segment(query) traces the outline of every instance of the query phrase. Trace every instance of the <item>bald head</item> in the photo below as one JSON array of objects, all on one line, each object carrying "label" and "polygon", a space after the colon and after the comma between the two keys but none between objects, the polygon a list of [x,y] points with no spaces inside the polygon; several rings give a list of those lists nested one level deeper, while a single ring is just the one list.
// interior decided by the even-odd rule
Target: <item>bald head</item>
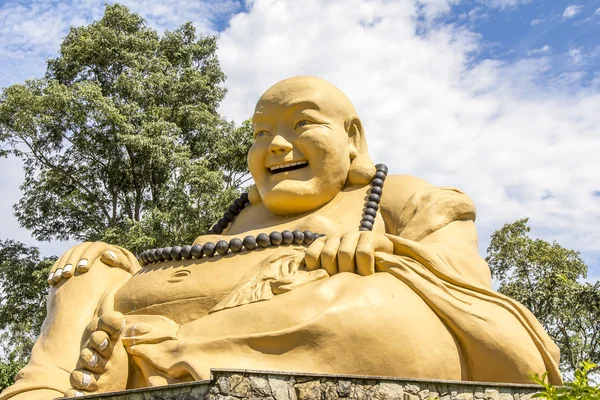
[{"label": "bald head", "polygon": [[262,95],[257,104],[255,109],[255,113],[260,115],[263,111],[264,106],[277,104],[283,106],[291,106],[298,103],[309,102],[313,103],[320,111],[343,121],[349,116],[356,117],[356,112],[355,107],[344,93],[334,85],[322,79],[311,76],[298,76],[283,80],[273,85]]}]

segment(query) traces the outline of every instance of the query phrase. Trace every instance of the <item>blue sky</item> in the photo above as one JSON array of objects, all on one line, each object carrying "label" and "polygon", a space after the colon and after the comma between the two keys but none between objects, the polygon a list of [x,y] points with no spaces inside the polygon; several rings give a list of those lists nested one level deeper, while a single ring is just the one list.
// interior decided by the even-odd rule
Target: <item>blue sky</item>
[{"label": "blue sky", "polygon": [[[524,2],[516,6],[508,6],[491,9],[478,1],[464,1],[454,6],[451,14],[447,17],[446,21],[465,25],[482,36],[485,46],[475,58],[476,62],[486,58],[504,60],[513,62],[537,54],[544,54],[551,58],[553,68],[548,71],[548,76],[556,76],[566,71],[574,70],[585,73],[582,84],[589,84],[597,75],[600,63],[600,54],[598,50],[600,34],[600,1],[591,0],[574,2],[554,1],[537,1]],[[573,59],[586,53],[586,58],[577,66],[573,65]]]},{"label": "blue sky", "polygon": [[[190,19],[201,33],[219,35],[219,57],[227,78],[228,94],[219,111],[226,117],[240,122],[251,115],[254,104],[262,92],[277,80],[300,74],[316,75],[329,80],[346,92],[355,104],[364,123],[373,160],[389,164],[392,173],[417,175],[439,186],[457,186],[472,197],[477,207],[481,251],[484,255],[491,233],[507,222],[529,216],[534,235],[581,251],[590,268],[590,280],[600,280],[600,160],[600,1],[478,0],[292,0],[214,1],[169,0],[123,0],[124,4],[143,16],[156,30],[173,29]],[[46,58],[57,56],[59,43],[70,27],[89,23],[102,16],[104,0],[13,0],[0,2],[0,88],[44,74]],[[11,206],[19,199],[18,187],[23,177],[18,159],[2,159],[0,163],[0,238],[12,238],[40,246],[45,254],[58,254],[72,243],[36,243],[12,216]]]}]

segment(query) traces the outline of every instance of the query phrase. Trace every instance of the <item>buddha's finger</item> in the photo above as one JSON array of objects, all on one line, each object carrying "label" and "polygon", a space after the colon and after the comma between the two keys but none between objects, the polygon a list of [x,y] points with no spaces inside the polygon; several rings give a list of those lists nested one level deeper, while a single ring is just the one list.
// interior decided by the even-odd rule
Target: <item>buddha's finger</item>
[{"label": "buddha's finger", "polygon": [[97,381],[95,375],[89,371],[82,369],[75,369],[70,375],[70,383],[72,387],[76,389],[89,391],[93,391],[97,390]]},{"label": "buddha's finger", "polygon": [[77,265],[80,259],[82,254],[94,243],[91,242],[86,242],[74,247],[68,258],[62,268],[63,268],[62,275],[64,279],[68,279],[68,278],[72,277],[77,270]]},{"label": "buddha's finger", "polygon": [[322,268],[331,276],[338,273],[338,251],[340,243],[340,238],[337,236],[328,236],[323,238],[327,240],[326,241],[320,255],[321,263]]},{"label": "buddha's finger", "polygon": [[356,249],[356,266],[358,274],[364,276],[371,275],[375,273],[375,259],[374,254],[375,250],[373,244],[373,238],[369,235],[360,235]]},{"label": "buddha's finger", "polygon": [[83,273],[87,272],[91,267],[93,263],[98,257],[99,254],[105,249],[109,247],[107,244],[100,242],[93,242],[84,250],[74,262],[76,263],[76,272]]},{"label": "buddha's finger", "polygon": [[79,364],[82,368],[94,373],[98,374],[104,372],[107,361],[106,359],[102,357],[96,352],[88,348],[84,348],[80,354],[79,360]]},{"label": "buddha's finger", "polygon": [[101,257],[101,261],[109,266],[118,268],[122,269],[126,271],[131,271],[132,269],[131,263],[128,257],[117,249],[113,248],[102,253]]},{"label": "buddha's finger", "polygon": [[314,241],[307,249],[305,253],[305,262],[307,270],[312,271],[321,268],[321,259],[320,261],[321,254],[326,242],[325,237],[321,237]]},{"label": "buddha's finger", "polygon": [[106,332],[98,330],[93,332],[89,340],[88,347],[96,352],[101,356],[108,359],[112,352],[113,344]]},{"label": "buddha's finger", "polygon": [[111,311],[106,313],[102,315],[98,321],[98,329],[107,333],[109,337],[115,337],[119,335],[123,330],[125,326],[125,318],[123,314],[115,311]]},{"label": "buddha's finger", "polygon": [[356,264],[355,266],[356,259],[355,255],[358,243],[360,236],[360,232],[350,232],[346,234],[342,237],[338,252],[338,264],[339,272],[347,272],[356,273]]},{"label": "buddha's finger", "polygon": [[52,267],[47,280],[50,285],[55,285],[62,280],[62,272],[63,268],[62,268],[65,264],[73,250],[73,248],[68,249],[57,261]]}]

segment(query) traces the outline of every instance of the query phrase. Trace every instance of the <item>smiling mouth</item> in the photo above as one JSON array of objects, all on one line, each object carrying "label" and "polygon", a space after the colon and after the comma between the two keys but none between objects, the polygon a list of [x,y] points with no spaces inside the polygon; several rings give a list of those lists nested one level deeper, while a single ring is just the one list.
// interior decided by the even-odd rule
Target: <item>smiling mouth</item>
[{"label": "smiling mouth", "polygon": [[299,161],[295,162],[291,162],[273,165],[274,166],[269,167],[270,172],[273,174],[292,171],[300,169],[305,167],[308,166],[308,161]]}]

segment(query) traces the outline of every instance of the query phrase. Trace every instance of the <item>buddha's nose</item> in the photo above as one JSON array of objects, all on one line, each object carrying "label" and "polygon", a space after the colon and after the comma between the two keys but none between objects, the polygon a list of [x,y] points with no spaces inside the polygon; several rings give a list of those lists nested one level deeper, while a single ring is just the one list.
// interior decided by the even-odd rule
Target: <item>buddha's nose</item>
[{"label": "buddha's nose", "polygon": [[274,155],[283,153],[287,153],[293,149],[293,145],[282,136],[280,135],[276,135],[271,142],[268,150],[270,154]]}]

